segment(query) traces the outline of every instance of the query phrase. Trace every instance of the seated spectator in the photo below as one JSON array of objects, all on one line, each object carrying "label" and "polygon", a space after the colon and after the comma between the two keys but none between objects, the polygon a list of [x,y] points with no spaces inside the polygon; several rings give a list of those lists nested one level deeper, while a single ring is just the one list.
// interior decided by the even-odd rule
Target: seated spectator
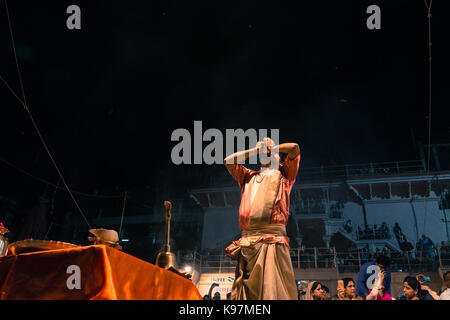
[{"label": "seated spectator", "polygon": [[384,283],[383,285],[385,275],[385,271],[380,271],[378,279],[374,280],[374,285],[372,290],[369,290],[369,294],[366,298],[366,300],[393,300],[389,293],[385,292]]},{"label": "seated spectator", "polygon": [[366,225],[364,230],[364,234],[363,239],[373,239],[373,230],[371,229]]},{"label": "seated spectator", "polygon": [[426,291],[432,296],[434,300],[439,300],[439,296],[436,291],[431,290],[427,284],[427,283],[431,282],[431,279],[423,274],[424,273],[420,273],[416,275],[416,278],[419,283],[420,283],[421,287],[421,289]]},{"label": "seated spectator", "polygon": [[449,251],[447,244],[443,241],[441,242],[440,251],[440,255],[441,259],[447,259]]},{"label": "seated spectator", "polygon": [[360,226],[358,226],[357,229],[357,239],[359,240],[363,239],[363,231],[362,231]]},{"label": "seated spectator", "polygon": [[379,249],[380,248],[376,248],[375,254],[374,252],[375,257],[377,257],[381,255],[381,253]]},{"label": "seated spectator", "polygon": [[402,237],[402,231],[400,227],[397,222],[396,222],[393,229],[394,234],[398,240],[400,237],[401,235]]},{"label": "seated spectator", "polygon": [[323,295],[322,300],[329,300],[331,299],[329,289],[327,286],[323,286],[323,290],[324,294]]},{"label": "seated spectator", "polygon": [[444,285],[446,288],[444,289],[440,295],[439,300],[450,300],[450,271],[448,271],[443,275]]},{"label": "seated spectator", "polygon": [[400,300],[434,300],[432,296],[426,290],[422,290],[419,282],[416,278],[411,276],[408,276],[404,279],[403,284],[403,290],[404,296],[400,297],[399,301]]},{"label": "seated spectator", "polygon": [[351,233],[352,231],[351,219],[350,221],[349,218],[346,222],[345,226],[344,224],[344,229],[347,233]]},{"label": "seated spectator", "polygon": [[307,288],[304,288],[304,286],[300,280],[298,283],[297,292],[298,290],[298,300],[305,300],[306,298]]},{"label": "seated spectator", "polygon": [[323,300],[324,292],[321,282],[316,281],[309,283],[308,288],[306,294],[306,299],[304,300]]},{"label": "seated spectator", "polygon": [[374,224],[373,226],[374,238],[376,239],[380,239],[380,230],[377,226],[377,224]]},{"label": "seated spectator", "polygon": [[218,292],[217,291],[214,295],[212,300],[221,300],[221,294]]},{"label": "seated spectator", "polygon": [[340,279],[337,289],[337,295],[332,299],[335,300],[363,300],[363,298],[359,296],[356,295],[356,286],[354,280],[350,278],[345,278],[341,280]]}]

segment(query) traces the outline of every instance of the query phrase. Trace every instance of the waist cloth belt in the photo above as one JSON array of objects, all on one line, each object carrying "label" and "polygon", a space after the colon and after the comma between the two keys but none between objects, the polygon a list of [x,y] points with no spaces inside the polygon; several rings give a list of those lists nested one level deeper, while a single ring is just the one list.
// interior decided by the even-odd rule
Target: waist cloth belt
[{"label": "waist cloth belt", "polygon": [[238,240],[231,243],[225,250],[227,256],[234,260],[237,260],[242,247],[248,247],[253,246],[258,243],[273,244],[279,244],[286,245],[289,249],[289,237],[286,236],[286,226],[283,224],[265,224],[263,225],[254,225],[248,227],[242,231],[242,237]]}]

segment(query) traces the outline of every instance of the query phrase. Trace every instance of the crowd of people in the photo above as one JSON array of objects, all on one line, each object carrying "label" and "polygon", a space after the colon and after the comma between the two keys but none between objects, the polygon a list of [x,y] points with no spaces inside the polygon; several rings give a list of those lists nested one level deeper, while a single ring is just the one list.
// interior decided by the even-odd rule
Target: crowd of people
[{"label": "crowd of people", "polygon": [[376,259],[365,263],[361,268],[357,280],[350,278],[345,278],[338,280],[336,289],[337,294],[330,297],[330,291],[324,284],[318,281],[309,282],[306,286],[304,282],[298,282],[298,299],[301,300],[450,300],[450,271],[445,272],[442,276],[443,284],[440,292],[433,291],[428,285],[431,279],[422,273],[417,274],[413,276],[409,275],[404,278],[402,290],[397,296],[393,297],[391,291],[391,281],[390,258],[380,254]]},{"label": "crowd of people", "polygon": [[[440,274],[443,282],[441,289],[437,292],[431,289],[429,285],[431,279],[423,273],[404,276],[402,290],[393,296],[391,290],[391,259],[387,256],[383,255],[379,255],[374,259],[367,262],[361,266],[357,279],[349,278],[348,277],[338,280],[336,284],[336,295],[331,295],[330,290],[325,284],[318,281],[298,281],[298,300],[450,300],[450,270]],[[204,300],[221,300],[221,295],[218,291],[213,294],[208,294],[203,297]],[[231,300],[231,292],[226,295],[227,300]]]},{"label": "crowd of people", "polygon": [[382,222],[382,224],[378,226],[377,224],[371,225],[373,226],[367,225],[366,225],[363,230],[359,225],[357,228],[357,236],[358,240],[365,240],[386,239],[390,239],[390,235],[388,226],[386,222]]}]

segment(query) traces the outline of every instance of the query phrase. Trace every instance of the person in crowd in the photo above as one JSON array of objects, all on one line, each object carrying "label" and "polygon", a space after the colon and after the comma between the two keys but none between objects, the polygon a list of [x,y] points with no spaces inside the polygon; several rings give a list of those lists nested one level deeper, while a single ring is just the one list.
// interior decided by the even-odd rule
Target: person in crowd
[{"label": "person in crowd", "polygon": [[393,231],[397,238],[401,236],[402,235],[402,231],[398,223],[396,222],[394,225]]},{"label": "person in crowd", "polygon": [[307,292],[307,288],[304,288],[304,286],[301,281],[298,281],[298,300],[305,300],[305,296]]},{"label": "person in crowd", "polygon": [[369,294],[366,296],[366,300],[393,300],[393,299],[389,293],[385,292],[384,284],[383,283],[385,275],[385,271],[380,271],[379,276],[378,278],[374,280],[374,284],[373,289],[369,290]]},{"label": "person in crowd", "polygon": [[377,225],[378,224],[374,224],[373,227],[374,238],[376,239],[380,239],[380,230]]},{"label": "person in crowd", "polygon": [[412,276],[408,276],[404,279],[403,284],[403,290],[404,296],[400,297],[399,301],[400,300],[434,300],[432,296],[426,290],[422,290],[419,282],[416,278]]},{"label": "person in crowd", "polygon": [[356,292],[356,285],[353,279],[351,278],[344,278],[338,282],[337,293],[337,295],[332,299],[335,300],[363,300],[363,298],[357,295]]},{"label": "person in crowd", "polygon": [[323,288],[323,295],[322,300],[329,300],[331,299],[330,294],[329,288],[326,286],[321,287]]},{"label": "person in crowd", "polygon": [[351,220],[349,219],[347,219],[346,224],[345,222],[344,228],[347,233],[351,233],[353,229],[351,224]]},{"label": "person in crowd", "polygon": [[416,246],[418,251],[422,253],[421,257],[422,256],[426,258],[432,258],[433,243],[432,240],[425,235],[423,234],[421,239],[418,241]]},{"label": "person in crowd", "polygon": [[449,252],[449,248],[448,244],[447,244],[443,241],[441,242],[440,251],[440,255],[441,259],[442,259],[446,260],[450,258]]},{"label": "person in crowd", "polygon": [[383,239],[390,238],[389,235],[389,230],[388,226],[386,222],[382,222],[380,229],[381,231],[382,237]]},{"label": "person in crowd", "polygon": [[231,300],[231,292],[228,292],[226,296],[227,301],[228,300]]},{"label": "person in crowd", "polygon": [[444,284],[445,289],[442,291],[439,297],[439,300],[450,300],[450,271],[446,271],[443,276]]},{"label": "person in crowd", "polygon": [[357,235],[358,235],[357,239],[359,240],[363,239],[363,231],[362,231],[360,226],[358,226],[357,229]]},{"label": "person in crowd", "polygon": [[358,276],[356,288],[356,294],[364,298],[364,300],[369,293],[368,283],[367,282],[369,278],[373,276],[375,272],[380,271],[385,271],[383,283],[385,290],[391,296],[391,281],[390,260],[387,256],[379,255],[376,259],[368,262],[362,265]]},{"label": "person in crowd", "polygon": [[422,273],[420,273],[416,275],[416,279],[417,279],[421,286],[421,289],[426,291],[432,296],[434,300],[439,300],[439,295],[426,284],[431,282],[431,279],[427,276],[426,276]]},{"label": "person in crowd", "polygon": [[375,257],[377,257],[381,255],[381,253],[379,249],[380,248],[376,248],[375,254],[374,252]]},{"label": "person in crowd", "polygon": [[323,300],[324,292],[321,282],[315,281],[310,283],[309,283],[306,295],[306,299],[304,300]]}]

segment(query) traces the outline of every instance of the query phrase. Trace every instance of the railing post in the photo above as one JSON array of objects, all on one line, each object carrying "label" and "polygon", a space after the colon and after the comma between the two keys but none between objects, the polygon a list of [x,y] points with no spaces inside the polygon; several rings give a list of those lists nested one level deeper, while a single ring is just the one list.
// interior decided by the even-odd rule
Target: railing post
[{"label": "railing post", "polygon": [[298,269],[300,269],[300,250],[301,249],[297,248],[297,261]]},{"label": "railing post", "polygon": [[337,268],[337,255],[335,247],[333,247],[334,255],[334,268]]},{"label": "railing post", "polygon": [[317,269],[317,249],[315,246],[314,251],[314,259],[315,269]]},{"label": "railing post", "polygon": [[438,245],[436,245],[436,251],[438,256],[439,266],[440,267],[442,267],[442,263],[439,249]]},{"label": "railing post", "polygon": [[358,249],[358,255],[359,269],[361,268],[361,261],[360,252]]},{"label": "railing post", "polygon": [[221,273],[221,269],[222,259],[222,255],[223,254],[219,255],[219,273]]},{"label": "railing post", "polygon": [[411,272],[412,268],[411,270],[410,257],[410,255],[411,251],[408,251],[407,255],[408,269],[409,267],[408,272]]}]

